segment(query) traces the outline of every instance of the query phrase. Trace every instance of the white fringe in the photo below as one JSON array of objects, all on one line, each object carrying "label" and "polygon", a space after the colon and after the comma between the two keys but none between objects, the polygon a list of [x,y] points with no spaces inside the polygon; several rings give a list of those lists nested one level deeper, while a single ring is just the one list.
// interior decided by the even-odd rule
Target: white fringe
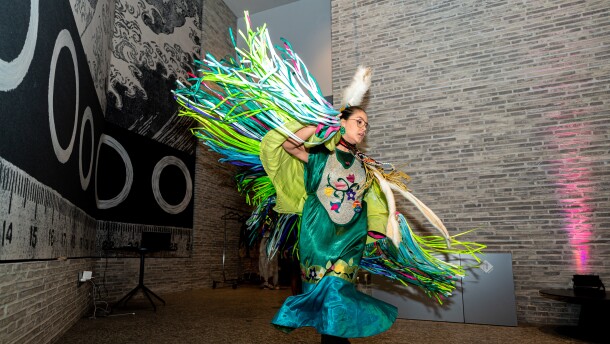
[{"label": "white fringe", "polygon": [[430,209],[422,202],[411,193],[407,191],[401,189],[397,186],[393,184],[389,184],[391,189],[397,191],[401,194],[417,208],[426,218],[442,235],[445,239],[448,249],[451,245],[451,239],[449,234],[446,228],[442,222],[434,212]]},{"label": "white fringe", "polygon": [[378,172],[374,171],[375,176],[379,182],[380,187],[385,196],[388,203],[388,209],[389,213],[386,231],[386,236],[390,238],[395,246],[398,247],[402,239],[397,219],[396,218],[396,209],[395,198],[392,190],[397,191],[417,208],[426,218],[441,234],[445,239],[448,249],[451,245],[451,238],[445,226],[435,213],[416,197],[411,193],[400,188],[384,179],[382,175]]},{"label": "white fringe", "polygon": [[396,218],[396,208],[394,195],[391,189],[391,184],[387,182],[379,172],[373,172],[379,183],[380,187],[386,198],[388,205],[388,209],[389,213],[387,225],[386,230],[386,236],[390,238],[395,246],[398,248],[402,240],[398,222]]}]

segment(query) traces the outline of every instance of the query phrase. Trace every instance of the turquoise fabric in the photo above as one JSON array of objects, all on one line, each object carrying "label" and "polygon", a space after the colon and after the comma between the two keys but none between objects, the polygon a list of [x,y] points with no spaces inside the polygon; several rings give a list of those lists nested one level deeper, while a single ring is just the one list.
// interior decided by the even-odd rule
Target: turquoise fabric
[{"label": "turquoise fabric", "polygon": [[[366,202],[362,203],[362,211],[354,216],[347,224],[340,226],[331,221],[326,209],[316,195],[317,188],[322,178],[327,159],[336,157],[334,152],[329,154],[325,148],[311,150],[304,172],[305,186],[308,195],[303,209],[299,241],[299,255],[303,276],[303,294],[289,297],[271,322],[286,333],[296,328],[308,326],[314,327],[319,333],[348,338],[364,337],[377,334],[390,328],[397,316],[397,308],[358,291],[353,283],[364,251],[367,234],[367,211]],[[339,156],[340,161],[347,157]]]},{"label": "turquoise fabric", "polygon": [[325,276],[318,284],[308,284],[309,291],[303,294],[289,297],[274,318],[272,322],[276,327],[285,332],[289,332],[298,327],[313,327],[321,334],[326,334],[346,338],[366,337],[378,334],[390,328],[397,316],[397,308],[358,291],[354,284],[333,276]]}]

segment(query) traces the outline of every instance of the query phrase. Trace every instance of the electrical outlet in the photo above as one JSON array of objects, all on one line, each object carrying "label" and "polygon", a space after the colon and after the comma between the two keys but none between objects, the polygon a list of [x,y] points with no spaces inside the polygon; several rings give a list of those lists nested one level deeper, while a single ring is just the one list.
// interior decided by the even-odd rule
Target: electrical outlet
[{"label": "electrical outlet", "polygon": [[79,272],[78,275],[77,286],[79,287],[84,283],[92,279],[92,271],[81,271],[83,272]]},{"label": "electrical outlet", "polygon": [[92,277],[92,271],[83,271],[82,274],[81,278],[81,282],[85,282],[91,279]]}]

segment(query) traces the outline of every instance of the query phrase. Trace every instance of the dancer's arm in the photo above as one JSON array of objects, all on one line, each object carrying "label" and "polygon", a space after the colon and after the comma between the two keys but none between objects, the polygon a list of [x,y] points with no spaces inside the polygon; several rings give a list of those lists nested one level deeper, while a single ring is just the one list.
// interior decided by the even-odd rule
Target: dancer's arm
[{"label": "dancer's arm", "polygon": [[[305,148],[303,143],[295,140],[289,137],[282,145],[283,149],[290,154],[294,156],[300,160],[306,163],[308,162],[308,156],[309,154]],[[315,126],[307,126],[302,128],[295,132],[295,135],[304,141],[308,140],[315,132],[316,128]]]}]

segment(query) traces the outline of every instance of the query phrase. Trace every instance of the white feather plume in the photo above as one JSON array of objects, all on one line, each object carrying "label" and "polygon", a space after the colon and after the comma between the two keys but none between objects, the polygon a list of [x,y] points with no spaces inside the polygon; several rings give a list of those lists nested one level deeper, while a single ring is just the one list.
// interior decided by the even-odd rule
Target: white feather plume
[{"label": "white feather plume", "polygon": [[384,194],[386,198],[388,206],[388,215],[389,213],[386,229],[386,236],[391,239],[395,247],[399,247],[402,240],[398,222],[396,218],[396,208],[394,195],[391,188],[391,184],[387,182],[379,172],[373,171],[373,172],[379,183],[381,190]]},{"label": "white feather plume", "polygon": [[389,215],[386,230],[386,236],[391,239],[395,246],[398,247],[402,239],[398,223],[395,216],[396,210],[395,198],[393,192],[394,191],[398,192],[415,206],[430,222],[442,235],[445,239],[448,248],[451,247],[451,238],[445,226],[435,213],[431,210],[422,202],[412,194],[385,180],[379,172],[373,171],[373,172],[379,183],[380,187],[386,198],[388,206],[388,211]]},{"label": "white feather plume", "polygon": [[398,192],[410,202],[417,207],[417,208],[428,220],[442,235],[445,239],[448,248],[452,247],[451,246],[451,238],[446,228],[438,216],[421,201],[411,193],[408,191],[403,190],[394,184],[388,183],[391,189]]},{"label": "white feather plume", "polygon": [[342,106],[357,106],[361,104],[364,96],[371,84],[371,76],[372,72],[369,67],[359,66],[354,76],[352,81],[349,86],[345,89],[343,93],[343,97]]}]

